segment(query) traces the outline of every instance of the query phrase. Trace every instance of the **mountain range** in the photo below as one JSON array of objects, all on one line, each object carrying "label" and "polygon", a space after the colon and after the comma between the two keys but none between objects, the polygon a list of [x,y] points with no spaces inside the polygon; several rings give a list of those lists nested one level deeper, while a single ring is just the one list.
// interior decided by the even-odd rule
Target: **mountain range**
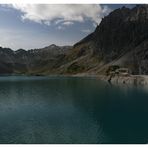
[{"label": "mountain range", "polygon": [[109,15],[104,17],[101,22],[96,28],[94,32],[93,32],[77,43],[72,46],[57,46],[53,44],[47,47],[39,49],[35,49],[27,50],[21,49],[14,51],[9,48],[4,48],[0,47],[0,74],[19,74],[38,75],[61,74],[81,74],[83,73],[99,75],[100,74],[104,74],[109,66],[114,65],[119,65],[117,66],[128,68],[132,74],[137,75],[148,75],[148,5],[141,4],[143,5],[137,5],[132,9],[124,7],[112,11]]}]

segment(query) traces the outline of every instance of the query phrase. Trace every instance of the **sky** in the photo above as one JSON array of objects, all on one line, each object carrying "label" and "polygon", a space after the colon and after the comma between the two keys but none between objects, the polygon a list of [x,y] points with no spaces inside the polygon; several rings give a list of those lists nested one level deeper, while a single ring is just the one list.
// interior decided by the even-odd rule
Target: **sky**
[{"label": "sky", "polygon": [[136,5],[116,4],[109,4],[111,5],[103,4],[81,4],[74,5],[70,4],[59,4],[61,5],[55,4],[56,5],[48,4],[0,4],[0,46],[4,47],[8,47],[15,50],[22,48],[27,50],[36,48],[40,48],[54,44],[61,46],[66,45],[72,45],[74,44],[95,30],[96,26],[101,22],[101,19],[115,9],[120,8],[124,6],[131,8]]}]

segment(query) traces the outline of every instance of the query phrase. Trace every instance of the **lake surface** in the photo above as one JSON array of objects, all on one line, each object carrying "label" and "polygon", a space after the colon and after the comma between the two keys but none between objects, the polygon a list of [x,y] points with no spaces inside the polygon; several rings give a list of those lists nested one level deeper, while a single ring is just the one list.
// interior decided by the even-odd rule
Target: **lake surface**
[{"label": "lake surface", "polygon": [[73,143],[82,144],[88,143],[92,144],[101,143],[148,143],[148,92],[146,89],[129,86],[120,86],[110,85],[109,83],[103,82],[95,78],[85,78],[63,77],[38,77],[16,76],[5,76],[0,78],[0,143],[57,143]]}]

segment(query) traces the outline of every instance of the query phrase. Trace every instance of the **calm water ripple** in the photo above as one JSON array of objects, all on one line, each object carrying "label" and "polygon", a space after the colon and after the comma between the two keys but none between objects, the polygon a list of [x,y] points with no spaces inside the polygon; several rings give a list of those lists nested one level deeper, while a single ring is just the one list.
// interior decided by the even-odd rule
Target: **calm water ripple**
[{"label": "calm water ripple", "polygon": [[16,76],[5,76],[0,78],[0,143],[79,143],[93,143],[91,144],[100,143],[148,143],[148,93],[146,89],[126,86],[116,86],[100,81],[95,78],[50,77],[38,77]]}]

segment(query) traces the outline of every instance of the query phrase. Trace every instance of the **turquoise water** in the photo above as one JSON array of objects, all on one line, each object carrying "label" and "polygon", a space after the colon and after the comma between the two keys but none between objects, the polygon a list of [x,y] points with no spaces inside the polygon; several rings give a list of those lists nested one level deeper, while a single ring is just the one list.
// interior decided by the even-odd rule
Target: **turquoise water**
[{"label": "turquoise water", "polygon": [[115,86],[99,80],[95,78],[49,77],[36,77],[14,76],[0,77],[0,143],[54,143],[58,144],[67,143],[89,143],[93,144],[98,143],[148,143],[148,93],[146,89],[126,86]]}]

